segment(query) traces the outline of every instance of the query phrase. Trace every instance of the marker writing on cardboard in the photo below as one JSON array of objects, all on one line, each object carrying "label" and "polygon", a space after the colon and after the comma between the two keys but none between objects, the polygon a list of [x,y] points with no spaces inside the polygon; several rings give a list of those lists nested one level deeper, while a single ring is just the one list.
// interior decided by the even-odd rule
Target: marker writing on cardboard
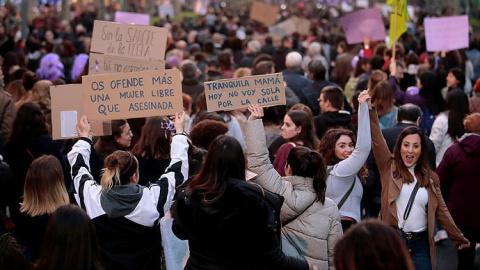
[{"label": "marker writing on cardboard", "polygon": [[107,113],[120,112],[119,105],[120,104],[112,104],[106,105],[102,104],[98,106],[98,113],[105,115],[107,115]]}]

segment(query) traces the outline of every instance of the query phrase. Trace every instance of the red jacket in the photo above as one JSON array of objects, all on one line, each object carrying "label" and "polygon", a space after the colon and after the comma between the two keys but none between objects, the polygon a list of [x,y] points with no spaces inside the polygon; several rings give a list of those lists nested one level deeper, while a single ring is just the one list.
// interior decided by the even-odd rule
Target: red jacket
[{"label": "red jacket", "polygon": [[480,183],[478,175],[478,168],[480,165],[480,135],[474,134],[467,134],[456,143],[447,149],[436,171],[440,178],[442,189],[447,199],[447,206],[455,222],[458,226],[471,228],[480,229],[480,216],[477,214],[480,207],[480,196],[477,195],[480,188]]}]

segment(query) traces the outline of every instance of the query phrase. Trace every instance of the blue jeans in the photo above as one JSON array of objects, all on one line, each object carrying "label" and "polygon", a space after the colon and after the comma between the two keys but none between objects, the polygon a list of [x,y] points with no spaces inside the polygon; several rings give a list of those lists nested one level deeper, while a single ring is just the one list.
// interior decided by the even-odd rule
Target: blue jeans
[{"label": "blue jeans", "polygon": [[407,247],[409,251],[416,270],[431,270],[432,268],[430,254],[430,249],[429,245],[428,234],[425,233],[424,236],[418,237],[414,237],[410,239],[407,239]]}]

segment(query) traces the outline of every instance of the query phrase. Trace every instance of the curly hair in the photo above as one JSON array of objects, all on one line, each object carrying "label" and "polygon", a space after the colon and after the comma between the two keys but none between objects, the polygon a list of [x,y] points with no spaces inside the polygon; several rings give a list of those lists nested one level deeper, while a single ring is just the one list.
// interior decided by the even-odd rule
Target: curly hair
[{"label": "curly hair", "polygon": [[[335,154],[335,145],[339,138],[343,135],[348,136],[352,141],[355,146],[356,144],[356,138],[353,132],[347,129],[341,128],[334,128],[336,129],[331,129],[327,131],[321,140],[317,151],[321,154],[324,160],[325,166],[335,165],[339,162],[339,158]],[[368,175],[368,171],[365,165],[359,170],[358,175],[362,183],[365,183],[365,179]]]}]

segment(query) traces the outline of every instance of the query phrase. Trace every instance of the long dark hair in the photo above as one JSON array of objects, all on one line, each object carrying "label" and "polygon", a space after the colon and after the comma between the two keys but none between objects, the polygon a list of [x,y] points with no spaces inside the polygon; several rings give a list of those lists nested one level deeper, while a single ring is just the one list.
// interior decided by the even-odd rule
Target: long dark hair
[{"label": "long dark hair", "polygon": [[420,89],[419,94],[425,101],[426,107],[430,109],[432,114],[437,114],[443,111],[445,107],[445,101],[441,94],[440,87],[438,81],[438,77],[435,73],[431,72],[424,72],[420,77],[420,81],[422,85],[422,89]]},{"label": "long dark hair", "polygon": [[245,175],[246,163],[244,154],[241,146],[235,138],[224,135],[220,135],[211,144],[208,150],[208,153],[203,166],[200,172],[190,183],[187,188],[187,193],[191,193],[193,189],[201,190],[203,197],[202,202],[208,204],[216,202],[224,193],[226,186],[226,178],[234,178],[242,180],[245,180]]},{"label": "long dark hair", "polygon": [[302,110],[291,110],[287,112],[287,114],[295,125],[301,127],[301,132],[296,136],[289,140],[293,141],[302,141],[305,147],[312,149],[316,149],[318,146],[318,139],[316,135],[315,128],[313,122],[313,118],[306,112]]},{"label": "long dark hair", "polygon": [[70,204],[58,208],[50,218],[45,234],[45,239],[43,242],[42,252],[37,265],[36,270],[55,270],[59,269],[84,270],[98,270],[102,269],[99,249],[97,243],[95,231],[92,221],[80,207]]},{"label": "long dark hair", "polygon": [[170,144],[171,134],[173,130],[173,123],[166,117],[160,117],[151,117],[145,124],[142,129],[141,135],[138,141],[134,147],[133,146],[132,153],[136,156],[140,156],[145,158],[154,159],[166,159],[170,158]]},{"label": "long dark hair", "polygon": [[[356,145],[356,137],[352,131],[344,128],[337,128],[335,129],[331,129],[327,131],[320,142],[319,146],[317,150],[323,158],[326,167],[327,166],[334,165],[339,162],[338,158],[335,154],[335,149],[336,143],[340,137],[344,135],[349,137],[354,145]],[[362,183],[365,183],[365,179],[368,174],[365,164],[360,170],[357,175],[358,175]]]},{"label": "long dark hair", "polygon": [[37,103],[31,102],[25,102],[19,109],[17,113],[7,142],[25,147],[32,142],[39,136],[48,134],[48,130],[45,118],[40,107]]},{"label": "long dark hair", "polygon": [[465,133],[465,129],[463,123],[464,118],[469,114],[468,102],[468,98],[464,91],[457,89],[450,91],[447,95],[447,109],[449,110],[448,121],[448,127],[447,134],[454,140],[460,137]]},{"label": "long dark hair", "polygon": [[369,219],[355,225],[344,234],[337,243],[335,247],[334,258],[335,266],[337,270],[348,270],[352,269],[361,270],[414,270],[414,266],[406,247],[403,243],[397,232],[389,226],[375,219]]},{"label": "long dark hair", "polygon": [[400,134],[397,139],[393,152],[394,156],[394,163],[396,168],[393,173],[393,177],[396,178],[400,177],[404,183],[413,183],[414,179],[412,175],[404,163],[401,156],[401,149],[403,141],[406,136],[411,135],[417,134],[420,136],[421,144],[421,153],[419,158],[414,169],[415,175],[420,175],[421,177],[417,179],[419,187],[428,187],[430,184],[430,179],[435,173],[431,169],[429,164],[428,155],[428,147],[426,143],[426,139],[423,131],[420,127],[414,126],[409,126],[404,129]]},{"label": "long dark hair", "polygon": [[289,153],[287,160],[287,164],[291,167],[292,171],[292,175],[304,177],[308,177],[313,178],[313,186],[315,191],[317,195],[317,199],[323,203],[325,202],[326,180],[327,180],[326,169],[324,164],[323,159],[320,154],[309,149],[301,146],[297,146],[292,149]]}]

